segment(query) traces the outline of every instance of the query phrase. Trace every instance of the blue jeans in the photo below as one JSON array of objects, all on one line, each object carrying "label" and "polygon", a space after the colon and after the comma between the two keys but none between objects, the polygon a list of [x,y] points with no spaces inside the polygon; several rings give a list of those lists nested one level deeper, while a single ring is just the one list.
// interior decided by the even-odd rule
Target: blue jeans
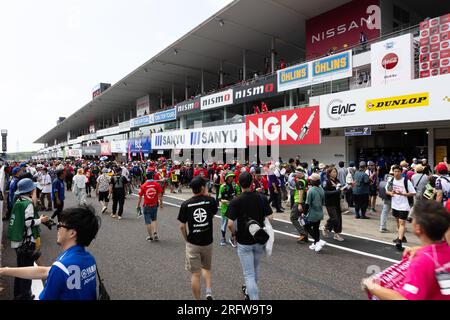
[{"label": "blue jeans", "polygon": [[257,286],[259,269],[260,261],[262,255],[264,251],[264,245],[259,244],[249,245],[243,245],[238,243],[237,252],[240,260],[244,275],[245,283],[250,300],[259,300],[259,295]]},{"label": "blue jeans", "polygon": [[383,229],[387,229],[387,221],[389,213],[389,212],[391,209],[391,201],[388,201],[384,200],[383,206],[380,218],[380,231]]}]

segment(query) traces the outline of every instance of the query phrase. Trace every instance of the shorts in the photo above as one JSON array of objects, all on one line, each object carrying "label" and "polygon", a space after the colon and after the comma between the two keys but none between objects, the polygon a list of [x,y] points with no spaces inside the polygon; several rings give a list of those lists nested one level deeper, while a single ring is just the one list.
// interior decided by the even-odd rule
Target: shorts
[{"label": "shorts", "polygon": [[197,273],[202,271],[200,269],[211,270],[212,254],[212,249],[213,245],[211,244],[204,246],[200,246],[194,245],[188,242],[186,244],[186,250],[185,269],[192,273]]},{"label": "shorts", "polygon": [[109,191],[104,191],[106,192],[99,192],[99,201],[109,202]]},{"label": "shorts", "polygon": [[378,189],[376,185],[377,184],[372,184],[374,185],[370,185],[369,188],[369,196],[377,196],[377,193]]},{"label": "shorts", "polygon": [[409,211],[401,211],[393,209],[392,210],[392,215],[396,218],[401,219],[399,220],[404,220],[406,221],[408,217],[409,213]]},{"label": "shorts", "polygon": [[146,225],[150,225],[152,222],[153,221],[157,221],[157,211],[158,207],[156,206],[152,207],[148,206],[144,206],[144,217],[145,223]]}]

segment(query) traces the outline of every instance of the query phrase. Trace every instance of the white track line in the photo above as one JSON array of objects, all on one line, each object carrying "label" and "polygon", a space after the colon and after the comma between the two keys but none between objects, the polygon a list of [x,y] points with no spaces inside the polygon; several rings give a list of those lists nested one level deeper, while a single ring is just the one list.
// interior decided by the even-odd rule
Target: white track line
[{"label": "white track line", "polygon": [[[394,263],[396,263],[400,262],[400,261],[377,255],[376,255],[361,251],[340,246],[333,244],[331,244],[327,242],[326,246],[327,246],[346,251],[365,256],[382,260]],[[285,235],[291,237],[297,238],[298,236],[293,234],[273,229],[275,233],[277,233]],[[168,202],[164,202],[164,204],[180,208],[182,206]],[[392,246],[393,245],[386,242],[371,240],[377,242],[386,243]],[[289,223],[286,221],[278,219],[274,219],[274,220]],[[372,239],[361,237],[355,236],[359,238],[370,240]],[[216,218],[221,218],[221,216],[219,215],[215,215]],[[171,197],[179,200],[181,200],[186,201],[184,200],[179,198]],[[138,196],[138,195],[133,194],[133,195]],[[312,242],[312,240],[309,241]]]},{"label": "white track line", "polygon": [[[379,240],[362,236],[355,235],[346,233],[341,233],[342,235],[349,236],[365,240],[376,242],[393,246],[393,243],[388,242],[381,240]],[[274,218],[273,220],[289,224],[291,224],[291,222],[283,219]],[[165,195],[165,197],[176,199],[176,200],[185,201],[185,199],[174,197],[176,196],[169,196]],[[405,247],[407,247],[406,245]]]}]

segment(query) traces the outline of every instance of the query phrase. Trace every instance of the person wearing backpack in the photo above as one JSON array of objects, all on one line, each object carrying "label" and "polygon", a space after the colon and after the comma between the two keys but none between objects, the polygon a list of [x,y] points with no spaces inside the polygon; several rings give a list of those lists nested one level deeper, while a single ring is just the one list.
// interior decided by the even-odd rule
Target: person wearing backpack
[{"label": "person wearing backpack", "polygon": [[[118,220],[122,220],[123,209],[127,190],[127,185],[128,181],[126,177],[122,176],[122,169],[118,166],[115,170],[115,175],[111,178],[110,185],[110,194],[113,200],[113,206],[111,216],[113,218],[119,217]],[[117,211],[118,216],[116,214]]]},{"label": "person wearing backpack", "polygon": [[423,200],[423,196],[422,196],[428,182],[428,176],[422,171],[424,171],[424,167],[420,164],[416,164],[415,168],[414,169],[416,173],[412,176],[411,181],[416,191],[415,202],[418,201]]},{"label": "person wearing backpack", "polygon": [[92,207],[75,207],[77,208],[66,209],[62,212],[60,221],[57,226],[57,237],[56,241],[63,251],[51,267],[43,266],[32,266],[25,268],[0,268],[0,276],[10,276],[23,279],[30,282],[30,288],[32,279],[46,280],[43,290],[39,296],[40,300],[97,300],[97,283],[96,276],[98,272],[95,259],[86,249],[97,235],[100,225],[99,218]]},{"label": "person wearing backpack", "polygon": [[[17,193],[18,197],[13,206],[8,231],[8,238],[11,242],[11,248],[16,251],[17,259],[17,268],[33,266],[34,262],[39,258],[39,254],[36,250],[36,239],[38,239],[40,234],[39,225],[48,221],[50,218],[44,215],[40,217],[36,207],[37,200],[36,191],[36,187],[31,179],[25,178],[20,181],[17,185]],[[14,284],[14,300],[33,300],[31,289],[31,281],[16,277]]]},{"label": "person wearing backpack", "polygon": [[391,166],[391,170],[390,170],[389,174],[385,175],[385,179],[379,183],[379,196],[383,201],[383,206],[380,218],[380,224],[379,231],[380,233],[384,233],[388,232],[387,226],[387,222],[389,213],[391,210],[391,196],[387,195],[386,192],[386,186],[388,186],[388,191],[392,191],[392,182],[394,174],[393,171],[393,167],[395,166]]},{"label": "person wearing backpack", "polygon": [[[237,251],[244,274],[245,284],[242,288],[242,292],[251,300],[259,300],[258,280],[260,260],[264,251],[264,245],[268,238],[265,238],[257,236],[258,232],[263,233],[262,229],[266,216],[272,221],[272,210],[266,197],[256,192],[251,192],[251,185],[253,180],[251,174],[245,171],[239,175],[239,183],[243,190],[242,194],[231,201],[226,212],[226,216],[228,219],[228,228],[232,234],[237,243]],[[237,220],[237,230],[234,229],[234,220]],[[254,228],[259,229],[254,233]]]},{"label": "person wearing backpack", "polygon": [[408,197],[414,197],[416,193],[415,189],[411,182],[406,178],[402,176],[402,168],[398,165],[393,166],[394,178],[392,181],[392,191],[389,191],[389,183],[386,187],[386,194],[392,197],[392,215],[396,218],[397,222],[398,230],[398,237],[394,241],[395,245],[398,250],[403,250],[402,242],[406,242],[405,233],[406,227],[406,223],[411,207]]}]

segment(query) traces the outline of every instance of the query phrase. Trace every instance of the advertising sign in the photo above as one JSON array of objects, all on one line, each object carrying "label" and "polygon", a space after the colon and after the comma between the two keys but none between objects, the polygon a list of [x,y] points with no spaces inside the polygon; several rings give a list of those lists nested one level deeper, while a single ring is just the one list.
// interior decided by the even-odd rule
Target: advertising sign
[{"label": "advertising sign", "polygon": [[314,107],[296,108],[296,109],[246,116],[247,141],[247,145],[251,146],[258,145],[265,145],[273,143],[281,145],[289,145],[316,144],[320,144],[320,121],[319,106]]},{"label": "advertising sign", "polygon": [[326,54],[330,49],[335,50],[343,48],[345,44],[350,47],[360,43],[361,32],[365,34],[367,42],[380,36],[381,24],[380,0],[359,0],[357,1],[352,1],[348,3],[317,16],[306,21],[306,58],[309,59]]},{"label": "advertising sign", "polygon": [[419,76],[422,78],[446,74],[450,74],[450,12],[448,14],[428,20],[426,20],[420,23],[420,37],[419,41],[420,45],[419,54],[420,52],[419,61]]},{"label": "advertising sign", "polygon": [[178,117],[183,115],[200,111],[200,98],[197,98],[197,99],[186,101],[183,102],[176,105],[177,113],[177,115]]},{"label": "advertising sign", "polygon": [[110,142],[104,142],[100,144],[101,148],[101,155],[104,156],[108,156],[112,155],[111,149],[111,145]]},{"label": "advertising sign", "polygon": [[176,108],[172,108],[167,110],[155,113],[151,115],[150,116],[150,124],[152,124],[176,120]]},{"label": "advertising sign", "polygon": [[87,147],[83,147],[82,150],[82,155],[85,156],[99,156],[101,153],[101,146],[99,145],[94,145]]},{"label": "advertising sign", "polygon": [[245,84],[233,88],[234,96],[234,103],[241,103],[258,100],[266,98],[273,96],[277,94],[277,79],[275,75],[271,75],[263,79],[259,79],[255,81],[245,83]]},{"label": "advertising sign", "polygon": [[380,86],[393,83],[400,81],[410,80],[414,78],[414,51],[412,34],[408,34],[375,43],[371,45],[371,64],[372,86]]},{"label": "advertising sign", "polygon": [[294,89],[339,79],[347,78],[352,76],[352,50],[347,51],[316,60],[277,71],[277,78],[278,92],[281,92]]},{"label": "advertising sign", "polygon": [[83,157],[82,156],[82,150],[80,149],[69,149],[68,152],[68,157],[79,158]]},{"label": "advertising sign", "polygon": [[128,141],[126,140],[121,140],[117,141],[110,141],[111,147],[111,152],[114,153],[126,153],[127,151],[127,145]]},{"label": "advertising sign", "polygon": [[150,100],[149,95],[144,96],[144,97],[137,99],[136,103],[136,107],[137,117],[145,116],[150,114]]},{"label": "advertising sign", "polygon": [[381,90],[377,88],[367,88],[332,94],[320,96],[321,128],[334,128],[399,123],[404,123],[445,120],[450,118],[450,99],[446,99],[450,94],[448,84],[450,80],[450,75],[443,75],[438,77],[425,78],[406,81],[386,86]]},{"label": "advertising sign", "polygon": [[370,136],[371,134],[371,128],[369,127],[358,127],[356,128],[345,128],[345,136]]},{"label": "advertising sign", "polygon": [[151,142],[150,137],[144,137],[140,138],[136,138],[128,140],[128,148],[129,152],[136,153],[141,153],[139,152],[146,153],[150,153],[152,148],[151,147]]},{"label": "advertising sign", "polygon": [[228,105],[233,104],[233,89],[228,89],[230,90],[223,91],[203,97],[201,99],[201,110],[205,110],[217,108],[219,107]]},{"label": "advertising sign", "polygon": [[236,124],[221,126],[171,131],[160,133],[152,134],[152,145],[156,149],[197,149],[220,148],[246,148],[245,123]]}]

